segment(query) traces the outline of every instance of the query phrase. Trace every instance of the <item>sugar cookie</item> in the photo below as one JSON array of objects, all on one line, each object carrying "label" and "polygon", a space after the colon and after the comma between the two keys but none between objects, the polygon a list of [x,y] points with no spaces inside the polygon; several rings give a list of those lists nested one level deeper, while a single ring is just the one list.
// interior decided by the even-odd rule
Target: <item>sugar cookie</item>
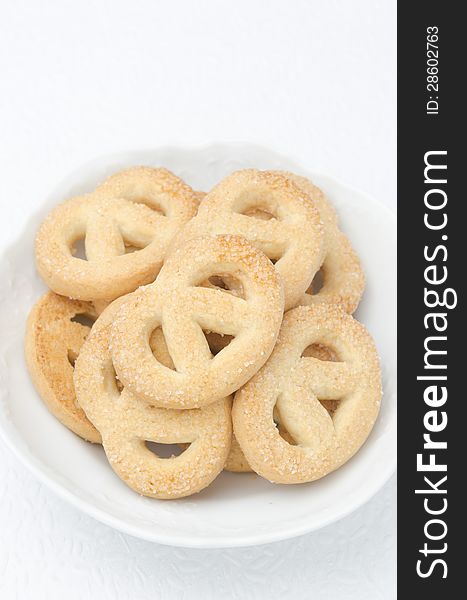
[{"label": "sugar cookie", "polygon": [[[312,306],[296,308],[286,313],[276,347],[267,363],[235,396],[232,414],[235,434],[250,466],[259,474],[276,483],[302,483],[320,478],[342,465],[359,449],[371,431],[379,410],[381,395],[381,377],[378,357],[373,341],[364,327],[340,308],[332,305],[318,304]],[[323,361],[311,356],[303,356],[304,351],[312,344],[322,344],[332,349],[340,362]],[[292,445],[281,437],[273,421],[274,408],[279,412],[281,422],[297,445]],[[326,409],[319,400],[340,401],[333,410]]]},{"label": "sugar cookie", "polygon": [[69,299],[48,291],[34,306],[28,318],[25,341],[25,353],[28,367],[33,383],[42,399],[50,411],[58,420],[75,433],[85,439],[95,443],[101,443],[100,435],[78,405],[73,384],[73,375],[74,363],[90,330],[89,326],[73,319],[86,316],[93,320],[97,316],[91,303]]},{"label": "sugar cookie", "polygon": [[[119,477],[129,486],[139,493],[151,497],[163,499],[181,498],[198,492],[208,485],[222,470],[229,452],[231,440],[231,401],[227,399],[214,402],[205,408],[181,411],[156,408],[141,401],[125,388],[121,392],[117,383],[109,349],[110,329],[120,304],[125,298],[117,300],[105,310],[96,322],[76,362],[74,381],[78,400],[88,417],[101,432],[103,446],[110,464]],[[178,456],[166,459],[159,457],[146,446],[147,441],[169,444],[189,443],[187,450]]]},{"label": "sugar cookie", "polygon": [[305,192],[288,177],[276,172],[247,169],[235,172],[224,179],[207,194],[200,204],[197,216],[188,223],[174,240],[174,245],[201,235],[230,234],[244,237],[261,250],[272,260],[283,281],[286,309],[295,306],[300,300],[310,285],[323,260],[323,229],[318,210]]},{"label": "sugar cookie", "polygon": [[[274,346],[283,313],[283,292],[279,276],[265,255],[239,236],[225,236],[192,238],[169,255],[155,283],[141,288],[128,297],[119,310],[112,329],[111,348],[114,364],[119,378],[128,389],[152,404],[168,408],[197,408],[229,395],[243,385],[266,361]],[[155,358],[148,344],[149,336],[158,326],[162,326],[168,349],[176,370],[169,369]],[[211,289],[199,286],[208,278],[225,275],[233,277],[240,282],[244,290],[245,298],[235,296],[220,289]],[[235,336],[229,345],[213,357],[203,330]]]},{"label": "sugar cookie", "polygon": [[[109,301],[154,280],[162,265],[168,246],[174,236],[196,213],[199,200],[191,188],[175,175],[163,168],[133,167],[112,175],[91,193],[66,201],[53,209],[41,226],[36,237],[36,262],[39,273],[52,290],[66,296],[90,301],[99,300]],[[75,245],[81,239],[85,240],[86,260],[73,255]]]}]

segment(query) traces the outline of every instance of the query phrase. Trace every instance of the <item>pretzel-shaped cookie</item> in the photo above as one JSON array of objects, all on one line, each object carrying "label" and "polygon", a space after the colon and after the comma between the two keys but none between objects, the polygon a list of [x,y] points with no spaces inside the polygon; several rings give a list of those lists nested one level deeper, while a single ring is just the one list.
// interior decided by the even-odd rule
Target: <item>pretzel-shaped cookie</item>
[{"label": "pretzel-shaped cookie", "polygon": [[[342,465],[361,447],[371,430],[379,410],[381,395],[381,379],[379,361],[373,341],[363,326],[340,308],[332,305],[318,304],[312,306],[296,308],[286,313],[276,347],[267,363],[235,396],[232,414],[235,434],[249,464],[257,473],[276,483],[302,483],[320,478]],[[303,355],[305,349],[312,344],[322,344],[333,349],[340,362],[329,362]],[[280,420],[297,445],[291,445],[281,437],[273,422],[274,406],[280,415]],[[328,411],[318,400],[340,400],[339,404]]]},{"label": "pretzel-shaped cookie", "polygon": [[[192,408],[201,407],[229,395],[243,385],[264,363],[273,349],[282,318],[283,304],[283,292],[279,276],[266,256],[241,237],[226,235],[222,236],[193,238],[177,248],[166,260],[156,281],[130,295],[119,310],[113,326],[111,344],[113,360],[119,378],[128,389],[152,404],[169,408]],[[171,370],[155,359],[148,343],[151,332],[161,325],[176,370]],[[218,288],[214,289],[199,286],[213,275],[234,277],[242,286],[246,298],[237,297]],[[236,337],[229,345],[213,357],[202,329]]]},{"label": "pretzel-shaped cookie", "polygon": [[[124,298],[120,298],[108,307],[97,320],[76,362],[74,380],[78,400],[89,418],[101,433],[103,446],[110,464],[119,477],[131,488],[143,495],[163,499],[174,499],[194,494],[208,485],[221,472],[230,449],[231,435],[231,400],[226,399],[215,402],[204,408],[182,411],[162,409],[147,405],[125,388],[120,392],[116,382],[109,346],[111,324]],[[190,446],[182,455],[166,459],[156,456],[146,445],[147,441],[169,444],[189,442]]]},{"label": "pretzel-shaped cookie", "polygon": [[[253,471],[249,465],[247,460],[235,436],[233,434],[230,452],[223,470],[234,472],[251,472]],[[327,361],[335,360],[335,354],[326,346],[319,344],[315,344],[306,348],[302,356],[311,356]],[[284,427],[279,412],[275,407],[273,413],[273,417],[281,437],[291,444],[296,443]],[[330,411],[332,410],[334,401],[329,401],[323,400],[322,403]],[[214,343],[219,342],[216,339]]]},{"label": "pretzel-shaped cookie", "polygon": [[[93,193],[71,199],[56,207],[48,216],[39,229],[36,239],[36,260],[39,273],[47,284],[57,293],[82,300],[111,300],[155,279],[162,265],[169,244],[179,229],[195,215],[199,201],[197,194],[179,178],[164,168],[134,167],[115,174],[99,185]],[[86,260],[73,256],[74,247],[78,240],[85,238]]]},{"label": "pretzel-shaped cookie", "polygon": [[174,241],[175,246],[184,240],[202,235],[231,234],[244,237],[261,250],[272,260],[284,283],[285,305],[286,309],[296,305],[303,296],[323,261],[323,229],[318,211],[308,196],[288,177],[276,172],[246,169],[235,172],[224,179],[205,196],[200,205],[197,216],[188,223]]},{"label": "pretzel-shaped cookie", "polygon": [[101,443],[100,435],[78,405],[73,384],[73,365],[90,330],[88,326],[73,320],[78,314],[95,318],[96,314],[92,303],[73,300],[48,292],[34,306],[28,318],[25,341],[25,352],[28,368],[33,382],[39,394],[50,411],[58,420],[75,433],[85,439],[95,443]]},{"label": "pretzel-shaped cookie", "polygon": [[313,283],[301,298],[300,304],[309,305],[322,302],[341,305],[346,312],[353,313],[359,304],[365,285],[365,276],[359,258],[345,234],[339,229],[337,213],[327,199],[321,190],[315,186],[307,178],[288,172],[279,172],[289,178],[312,199],[319,211],[324,226],[324,242],[325,252],[323,261],[321,265],[321,271],[323,278],[323,284],[317,293],[313,293]]}]

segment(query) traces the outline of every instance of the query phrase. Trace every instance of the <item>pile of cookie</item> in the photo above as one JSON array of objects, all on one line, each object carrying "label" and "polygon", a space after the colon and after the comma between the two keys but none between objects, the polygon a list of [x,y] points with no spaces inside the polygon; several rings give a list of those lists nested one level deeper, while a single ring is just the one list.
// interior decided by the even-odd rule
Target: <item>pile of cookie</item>
[{"label": "pile of cookie", "polygon": [[[367,437],[377,417],[382,393],[378,355],[369,333],[352,317],[365,287],[361,263],[347,237],[340,231],[336,212],[320,189],[304,178],[288,172],[247,169],[233,172],[206,194],[198,192],[165,168],[133,167],[114,174],[88,194],[67,200],[53,209],[38,230],[35,249],[38,272],[50,289],[31,310],[26,331],[26,357],[33,383],[50,411],[67,427],[87,441],[102,444],[111,467],[124,482],[140,494],[165,500],[187,496],[206,488],[222,470],[253,471],[273,482],[289,484],[313,481],[338,468],[358,450]],[[180,451],[167,458],[157,453],[162,444],[176,444]]]}]

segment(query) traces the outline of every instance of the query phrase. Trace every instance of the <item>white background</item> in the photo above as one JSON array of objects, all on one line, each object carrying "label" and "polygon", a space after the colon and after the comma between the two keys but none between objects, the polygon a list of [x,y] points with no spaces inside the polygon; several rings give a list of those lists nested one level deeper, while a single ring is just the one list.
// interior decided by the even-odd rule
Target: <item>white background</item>
[{"label": "white background", "polygon": [[[395,208],[396,28],[396,0],[176,0],[50,1],[0,0],[0,247],[16,239],[27,216],[63,175],[100,154],[167,144],[201,144],[214,141],[245,141],[258,143],[298,158],[307,168],[332,174]],[[320,531],[298,539],[255,548],[213,551],[175,549],[151,544],[120,534],[77,512],[38,483],[0,442],[0,596],[2,600],[109,599],[195,599],[199,598],[375,600],[395,598],[395,480],[391,480],[375,498],[351,516]]]}]

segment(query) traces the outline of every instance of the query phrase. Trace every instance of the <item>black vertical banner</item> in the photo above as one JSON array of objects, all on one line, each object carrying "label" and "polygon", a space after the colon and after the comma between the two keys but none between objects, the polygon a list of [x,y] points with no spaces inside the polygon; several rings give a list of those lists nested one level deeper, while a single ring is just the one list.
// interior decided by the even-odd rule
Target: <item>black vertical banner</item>
[{"label": "black vertical banner", "polygon": [[466,129],[465,110],[466,102],[462,99],[466,69],[460,58],[465,36],[459,3],[426,0],[420,3],[399,2],[398,23],[398,350],[399,376],[398,409],[398,598],[452,598],[465,595],[463,581],[467,570],[462,543],[466,522],[464,490],[467,454],[467,424],[465,420],[467,397],[467,355],[463,280],[467,271],[467,188],[460,181],[467,169],[463,164],[467,153],[462,147]]}]

